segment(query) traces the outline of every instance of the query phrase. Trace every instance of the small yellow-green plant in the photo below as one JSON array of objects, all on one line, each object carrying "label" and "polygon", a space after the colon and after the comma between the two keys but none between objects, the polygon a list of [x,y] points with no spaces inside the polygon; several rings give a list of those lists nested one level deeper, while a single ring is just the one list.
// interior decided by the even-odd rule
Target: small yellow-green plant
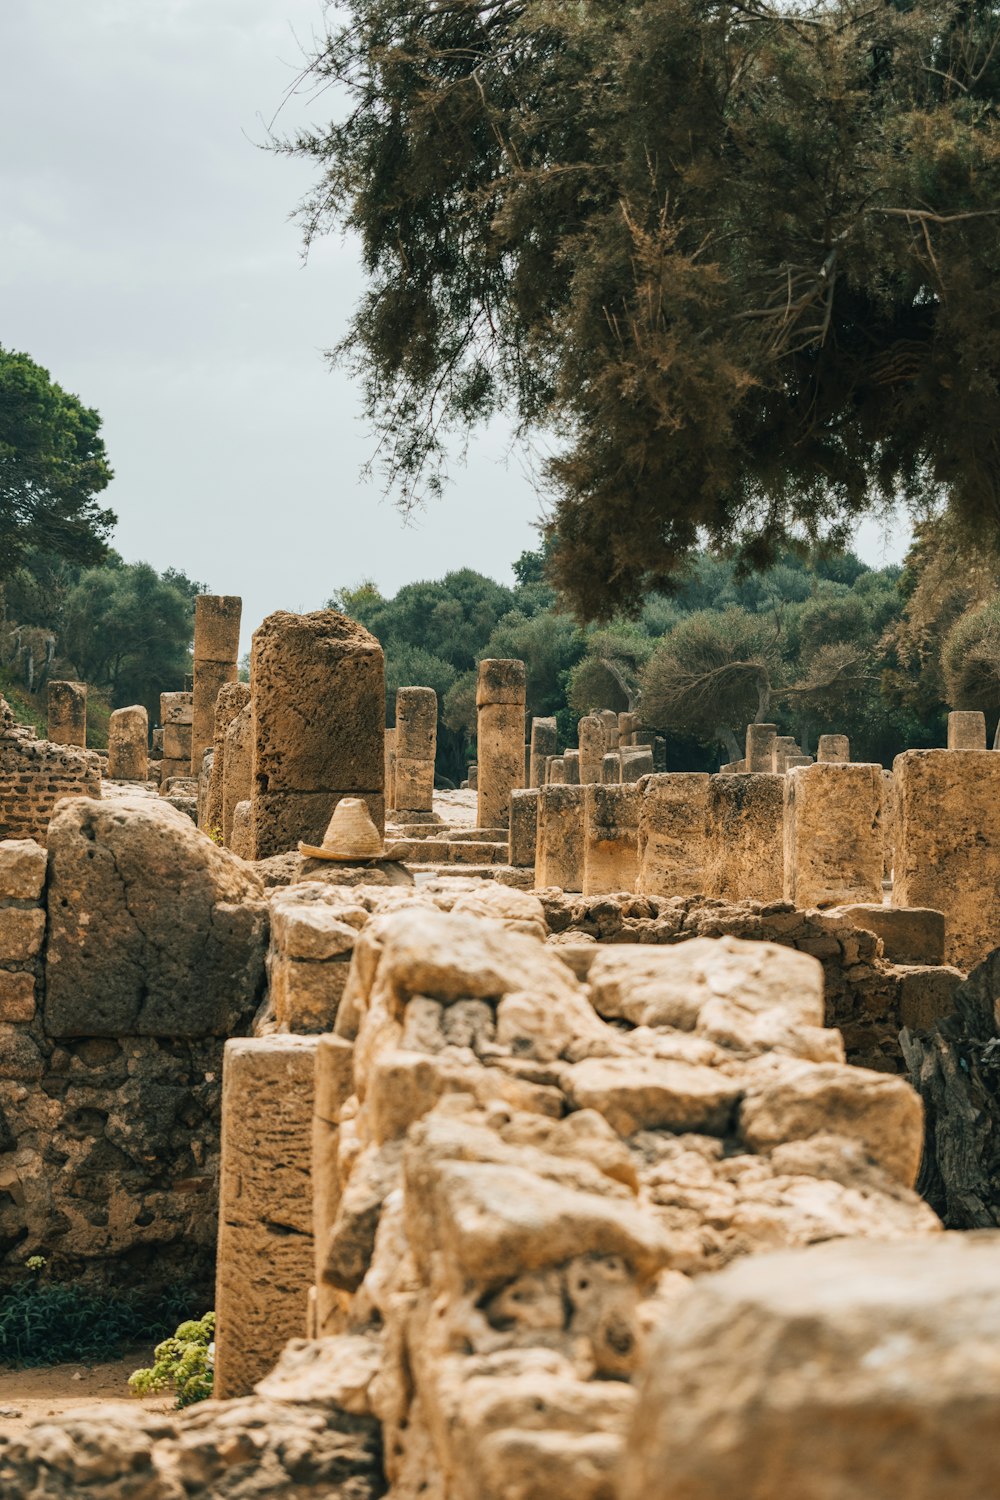
[{"label": "small yellow-green plant", "polygon": [[182,1408],[211,1397],[213,1382],[215,1313],[209,1311],[201,1319],[182,1322],[173,1336],[160,1343],[154,1350],[153,1367],[136,1370],[129,1378],[129,1386],[134,1395],[141,1396],[172,1389],[176,1395],[176,1406]]}]

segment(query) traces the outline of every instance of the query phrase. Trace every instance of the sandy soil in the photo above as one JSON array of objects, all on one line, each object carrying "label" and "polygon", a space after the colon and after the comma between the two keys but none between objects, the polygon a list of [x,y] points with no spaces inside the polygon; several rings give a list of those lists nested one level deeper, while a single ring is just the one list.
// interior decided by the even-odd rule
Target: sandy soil
[{"label": "sandy soil", "polygon": [[[151,1349],[142,1346],[118,1361],[89,1365],[74,1363],[50,1367],[15,1370],[0,1366],[0,1436],[8,1436],[48,1417],[62,1415],[78,1407],[86,1407],[102,1400],[133,1400],[128,1391],[127,1379],[134,1370],[151,1363]],[[143,1398],[142,1408],[155,1412],[169,1410],[174,1403],[171,1394]]]},{"label": "sandy soil", "polygon": [[477,791],[457,789],[452,791],[444,790],[435,790],[433,800],[434,811],[449,823],[457,825],[475,826],[477,813]]}]

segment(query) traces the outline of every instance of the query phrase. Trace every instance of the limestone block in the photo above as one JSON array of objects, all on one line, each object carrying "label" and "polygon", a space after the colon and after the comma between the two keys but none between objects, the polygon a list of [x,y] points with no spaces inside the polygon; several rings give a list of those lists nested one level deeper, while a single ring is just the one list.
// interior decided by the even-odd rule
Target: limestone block
[{"label": "limestone block", "polygon": [[954,1233],[910,1241],[841,1240],[800,1250],[744,1258],[717,1275],[698,1278],[694,1291],[662,1325],[647,1362],[617,1492],[623,1500],[732,1500],[733,1496],[834,1500],[863,1495],[865,1500],[981,1500],[995,1491],[995,1434],[1000,1415],[1000,1293],[996,1272],[1000,1234]]},{"label": "limestone block", "polygon": [[796,755],[789,755],[785,757],[784,764],[786,773],[791,770],[804,766],[808,766],[814,763],[811,756],[802,754]]},{"label": "limestone block", "polygon": [[639,784],[642,789],[639,818],[638,845],[639,871],[637,890],[643,894],[668,896],[696,894],[704,891],[709,850],[708,835],[709,776],[705,773],[665,773],[649,777]]},{"label": "limestone block", "polygon": [[708,826],[708,847],[705,890],[707,894],[737,901],[757,901],[768,903],[781,900],[783,895],[784,819],[784,783],[781,775],[760,773],[711,776],[709,787]]},{"label": "limestone block", "polygon": [[546,761],[545,784],[565,784],[564,760],[559,756],[549,756]]},{"label": "limestone block", "polygon": [[643,748],[635,747],[620,751],[621,759],[621,782],[626,783],[638,783],[644,776],[654,773],[654,754],[651,748]]},{"label": "limestone block", "polygon": [[664,1129],[680,1133],[690,1131],[723,1136],[730,1130],[742,1089],[738,1081],[713,1068],[676,1060],[636,1057],[589,1058],[567,1069],[563,1076],[563,1087],[575,1108],[597,1110],[621,1136],[627,1137],[640,1130]]},{"label": "limestone block", "polygon": [[170,692],[160,694],[160,722],[162,727],[179,724],[191,725],[193,721],[193,692]]},{"label": "limestone block", "polygon": [[883,769],[883,879],[892,879],[895,855],[896,804],[894,779],[891,771]]},{"label": "limestone block", "polygon": [[379,830],[384,826],[384,675],[382,646],[359,623],[328,609],[304,616],[278,612],[269,616],[254,634],[251,661],[253,733],[253,830],[255,857],[263,858],[292,849],[299,840],[319,844],[334,807],[343,795],[363,795]]},{"label": "limestone block", "polygon": [[1000,905],[994,897],[1000,881],[1000,756],[974,751],[919,750],[906,752],[895,759],[893,772],[896,794],[896,839],[892,903],[904,907],[929,907],[945,914],[945,962],[969,970],[1000,945]]},{"label": "limestone block", "polygon": [[578,727],[579,759],[579,780],[582,785],[602,783],[603,779],[602,765],[605,748],[604,726],[599,716],[595,714],[589,714],[580,719]]},{"label": "limestone block", "polygon": [[608,785],[622,783],[622,765],[620,751],[616,750],[604,754],[602,758],[599,783]]},{"label": "limestone block", "polygon": [[976,750],[985,751],[987,747],[985,715],[980,711],[960,711],[948,713],[947,736],[947,749],[952,750]]},{"label": "limestone block", "polygon": [[177,774],[188,775],[190,767],[192,736],[192,729],[191,725],[169,724],[162,729],[162,759],[178,763],[184,768]]},{"label": "limestone block", "polygon": [[226,686],[237,682],[237,664],[234,656],[232,661],[201,661],[196,658],[194,664],[193,722],[191,728],[191,774],[197,774],[205,751],[214,744],[216,705],[220,691]]},{"label": "limestone block", "polygon": [[620,748],[619,736],[618,715],[614,710],[607,709],[600,711],[599,716],[602,722],[604,730],[605,753],[616,751]]},{"label": "limestone block", "polygon": [[163,750],[164,732],[162,728],[157,728],[152,731],[150,756],[151,760],[160,761],[163,757]]},{"label": "limestone block", "polygon": [[354,921],[344,921],[345,903],[337,893],[309,883],[297,883],[278,892],[272,897],[270,908],[270,931],[272,948],[283,956],[294,959],[316,961],[351,956],[359,928],[354,924],[363,910],[349,905],[346,912]]},{"label": "limestone block", "polygon": [[558,886],[565,890],[582,891],[584,871],[584,810],[585,788],[562,785],[542,788],[538,793],[536,864],[536,882],[537,887]]},{"label": "limestone block", "polygon": [[30,972],[12,972],[0,970],[0,1022],[9,1023],[24,1023],[32,1021],[36,1010],[35,987],[34,975]]},{"label": "limestone block", "polygon": [[939,965],[944,962],[945,940],[945,922],[943,913],[926,908],[892,907],[877,903],[847,905],[833,910],[830,916],[840,916],[857,927],[870,931],[882,940],[885,959],[891,963],[903,965]]},{"label": "limestone block", "polygon": [[581,784],[580,769],[580,754],[578,749],[568,749],[563,752],[564,778],[565,784],[576,785]]},{"label": "limestone block", "polygon": [[248,860],[253,858],[252,803],[248,798],[237,803],[234,807],[229,846],[232,852],[239,857]]},{"label": "limestone block", "polygon": [[826,734],[819,737],[817,748],[817,762],[850,762],[850,742],[848,736],[839,734]]},{"label": "limestone block", "polygon": [[47,737],[51,742],[86,747],[87,685],[83,682],[50,680],[47,685]]},{"label": "limestone block", "polygon": [[226,740],[228,729],[237,715],[249,705],[250,696],[249,685],[232,681],[221,688],[216,701],[214,715],[214,754],[208,786],[204,802],[202,827],[220,839],[224,839],[224,795]]},{"label": "limestone block", "polygon": [[148,715],[144,706],[136,705],[116,710],[111,714],[109,722],[109,746],[108,775],[111,780],[146,782],[148,775]]},{"label": "limestone block", "polygon": [[202,660],[234,664],[238,658],[242,608],[242,600],[237,596],[222,596],[200,593],[195,599],[194,652],[195,664]]},{"label": "limestone block", "polygon": [[477,690],[477,749],[478,753],[477,808],[478,827],[506,828],[511,790],[523,785],[524,765],[525,666],[522,661],[485,659],[479,663]]},{"label": "limestone block", "polygon": [[250,1019],[263,990],[266,923],[262,883],[252,870],[198,832],[189,819],[159,799],[137,796],[108,801],[68,798],[56,813],[49,827],[49,923],[46,956],[45,1026],[51,1036],[202,1036],[230,1034]]},{"label": "limestone block", "polygon": [[397,690],[396,701],[395,765],[396,793],[395,807],[408,810],[431,810],[433,802],[434,770],[438,708],[437,696],[433,688],[407,687]]},{"label": "limestone block", "polygon": [[530,756],[529,767],[529,787],[538,788],[545,784],[544,769],[548,758],[557,754],[557,725],[554,716],[545,718],[533,718],[531,722]]},{"label": "limestone block", "polygon": [[387,808],[396,808],[395,793],[396,728],[392,727],[385,730],[384,748],[385,760],[385,796]]},{"label": "limestone block", "polygon": [[784,842],[785,898],[802,908],[880,901],[884,852],[881,823],[883,790],[881,765],[818,763],[790,770],[785,779]]},{"label": "limestone block", "polygon": [[638,714],[622,710],[618,715],[619,745],[623,747],[633,743],[632,737],[640,728],[640,718]]},{"label": "limestone block", "polygon": [[638,823],[641,792],[636,784],[624,784],[615,786],[593,785],[584,788],[584,863],[583,892],[588,895],[622,891],[634,891],[638,872]]},{"label": "limestone block", "polygon": [[831,1134],[858,1140],[872,1159],[907,1188],[915,1184],[923,1145],[923,1109],[921,1100],[905,1079],[895,1075],[839,1064],[773,1057],[760,1059],[758,1077],[748,1082],[739,1113],[739,1134],[752,1150],[765,1153],[790,1141]]},{"label": "limestone block", "polygon": [[275,1035],[265,1038],[240,1038],[227,1042],[224,1054],[214,1396],[221,1399],[245,1395],[270,1371],[287,1339],[304,1335],[307,1294],[313,1278],[311,1151],[315,1061],[318,1037]]},{"label": "limestone block", "polygon": [[777,736],[777,726],[773,724],[759,723],[752,723],[747,725],[745,758],[747,772],[770,772],[772,768],[772,750],[774,741]]},{"label": "limestone block", "polygon": [[478,790],[478,763],[469,763],[467,780],[469,790]]},{"label": "limestone block", "polygon": [[897,994],[900,1025],[913,1031],[929,1031],[938,1021],[954,1014],[956,1009],[955,992],[965,977],[962,971],[952,966],[940,965],[909,966],[899,973]]},{"label": "limestone block", "polygon": [[394,756],[393,771],[396,809],[412,811],[433,811],[433,801],[435,764],[433,759],[412,759],[404,757],[397,751]]},{"label": "limestone block", "polygon": [[0,909],[0,963],[23,962],[35,957],[40,953],[45,934],[46,922],[45,910],[37,907],[26,908],[4,907]]},{"label": "limestone block", "polygon": [[233,822],[236,806],[241,802],[250,800],[252,787],[252,753],[253,749],[252,710],[248,695],[247,702],[234,716],[225,730],[223,764],[222,819],[223,844],[227,847],[232,847]]},{"label": "limestone block", "polygon": [[513,789],[511,795],[509,822],[509,861],[512,866],[534,869],[536,858],[537,823],[539,794],[537,789]]},{"label": "limestone block", "polygon": [[771,744],[771,763],[768,769],[772,774],[785,774],[787,757],[801,752],[793,736],[775,736]]},{"label": "limestone block", "polygon": [[47,862],[47,851],[40,843],[30,839],[11,839],[0,841],[0,898],[33,901],[40,900],[45,881]]},{"label": "limestone block", "polygon": [[350,963],[350,954],[346,952],[343,956],[322,961],[306,961],[281,956],[273,957],[269,962],[269,992],[278,1025],[294,1033],[320,1033],[332,1031],[346,985]]}]

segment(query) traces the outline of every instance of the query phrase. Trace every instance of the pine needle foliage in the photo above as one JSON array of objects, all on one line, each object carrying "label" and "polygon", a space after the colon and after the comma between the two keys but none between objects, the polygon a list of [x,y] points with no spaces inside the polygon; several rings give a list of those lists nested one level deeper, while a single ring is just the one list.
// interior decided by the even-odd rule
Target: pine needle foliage
[{"label": "pine needle foliage", "polygon": [[337,351],[359,374],[387,477],[405,508],[441,485],[450,436],[507,409],[526,433],[542,427],[562,439],[547,471],[554,492],[549,572],[583,617],[606,618],[671,584],[699,541],[737,548],[752,566],[770,561],[790,539],[843,538],[859,514],[904,495],[916,504],[947,495],[957,514],[992,542],[1000,532],[1000,3],[996,0],[791,0],[586,0],[346,0],[307,65],[302,84],[348,103],[340,118],[278,144],[316,163],[316,186],[301,208],[306,239],[340,228],[360,235],[368,288]]}]

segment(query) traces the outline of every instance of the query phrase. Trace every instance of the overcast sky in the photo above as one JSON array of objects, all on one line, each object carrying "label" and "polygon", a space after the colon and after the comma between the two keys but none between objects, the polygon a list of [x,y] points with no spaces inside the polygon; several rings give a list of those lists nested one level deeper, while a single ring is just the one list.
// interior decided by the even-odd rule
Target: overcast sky
[{"label": "overcast sky", "polygon": [[[465,565],[510,582],[510,563],[535,542],[540,500],[501,429],[478,440],[445,496],[408,527],[360,471],[371,450],[356,391],[344,373],[330,373],[321,353],[340,337],[362,282],[352,247],[327,239],[302,263],[298,228],[288,219],[310,182],[309,165],[256,149],[302,63],[302,46],[323,23],[318,0],[1,0],[0,34],[0,344],[27,352],[100,414],[115,478],[106,499],[120,517],[114,543],[125,558],[181,568],[217,592],[244,596],[244,640],[269,611],[318,609],[337,587],[371,577],[385,591]],[[873,565],[900,559],[907,533],[864,526],[857,549]],[[296,99],[278,117],[278,127],[329,116],[329,100]]]}]

